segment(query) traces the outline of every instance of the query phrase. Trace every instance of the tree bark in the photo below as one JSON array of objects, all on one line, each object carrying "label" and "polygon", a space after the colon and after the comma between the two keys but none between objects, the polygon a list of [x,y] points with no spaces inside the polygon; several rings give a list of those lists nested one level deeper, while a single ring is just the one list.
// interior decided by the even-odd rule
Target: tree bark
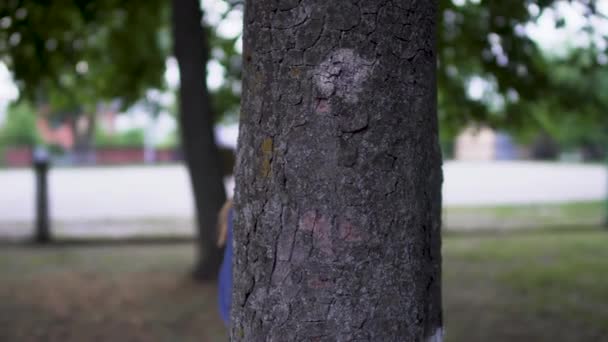
[{"label": "tree bark", "polygon": [[255,0],[246,2],[244,42],[244,87],[240,133],[237,150],[235,252],[231,337],[236,341],[440,341],[442,335],[441,284],[441,153],[439,149],[436,104],[436,61],[435,30],[437,10],[437,1],[422,0],[382,1]]},{"label": "tree bark", "polygon": [[213,130],[213,118],[206,81],[206,67],[209,52],[207,37],[202,26],[202,13],[198,0],[172,0],[173,20],[174,52],[178,62],[180,71],[180,111],[179,120],[184,156],[190,176],[194,197],[198,230],[199,254],[194,273],[195,277],[204,280],[215,279],[221,262],[221,251],[215,244],[217,215],[226,198],[222,174],[222,165],[215,142]]}]

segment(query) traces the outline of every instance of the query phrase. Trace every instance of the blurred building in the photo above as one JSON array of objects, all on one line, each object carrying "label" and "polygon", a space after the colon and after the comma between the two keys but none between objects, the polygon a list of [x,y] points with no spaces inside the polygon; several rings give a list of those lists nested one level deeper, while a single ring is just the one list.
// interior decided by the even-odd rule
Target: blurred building
[{"label": "blurred building", "polygon": [[[150,162],[146,156],[145,146],[135,144],[127,146],[96,146],[95,134],[99,133],[109,136],[120,134],[118,126],[120,103],[116,102],[106,103],[97,105],[96,112],[92,115],[70,112],[51,112],[49,105],[40,105],[37,109],[35,125],[41,140],[45,145],[50,147],[53,156],[54,164],[80,165],[85,164],[138,164]],[[7,146],[3,151],[5,155],[1,156],[5,165],[11,167],[29,167],[32,162],[32,146]],[[154,162],[166,163],[178,160],[180,156],[174,148],[153,148],[154,152]]]},{"label": "blurred building", "polygon": [[461,132],[457,137],[454,148],[454,158],[457,160],[474,160],[478,161],[493,160],[511,160],[520,158],[524,156],[524,152],[514,144],[513,140],[508,134],[496,131],[487,127],[469,127]]},{"label": "blurred building", "polygon": [[68,150],[72,148],[74,144],[74,132],[69,122],[63,121],[55,121],[45,116],[39,116],[36,121],[37,128],[42,140],[47,144],[60,146],[64,149]]}]

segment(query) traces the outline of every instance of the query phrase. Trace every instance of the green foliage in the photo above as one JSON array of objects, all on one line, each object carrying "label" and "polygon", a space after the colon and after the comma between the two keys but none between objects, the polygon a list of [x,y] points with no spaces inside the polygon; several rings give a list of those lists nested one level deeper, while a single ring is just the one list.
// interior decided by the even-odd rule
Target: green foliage
[{"label": "green foliage", "polygon": [[144,144],[144,136],[145,134],[143,129],[132,129],[125,132],[112,134],[108,134],[99,129],[95,133],[95,138],[94,143],[96,147],[107,147],[105,148],[114,147],[112,148],[121,147],[142,147]]},{"label": "green foliage", "polygon": [[[589,144],[600,144],[606,141],[608,127],[599,120],[591,120],[579,111],[572,110],[568,111],[563,110],[553,103],[547,101],[531,106],[531,119],[536,121],[536,125],[541,127],[541,129],[558,142],[562,147],[567,149]],[[536,137],[535,132],[528,130],[519,131],[517,136],[519,140],[525,143],[531,143]],[[559,119],[556,119],[555,111],[560,114]],[[581,105],[581,109],[585,110],[585,105]]]},{"label": "green foliage", "polygon": [[[600,72],[607,68],[597,63],[598,55],[605,52],[592,45],[587,48],[575,50],[565,57],[559,58],[541,50],[526,34],[524,29],[527,24],[535,21],[544,10],[556,5],[560,1],[552,0],[520,1],[463,1],[441,0],[441,9],[439,32],[439,66],[438,71],[439,93],[439,112],[444,136],[453,136],[458,129],[471,121],[518,131],[523,128],[536,130],[541,129],[556,132],[547,125],[565,121],[580,123],[581,130],[605,116],[607,84],[600,84]],[[493,85],[492,95],[473,100],[467,92],[468,81],[475,77],[480,77]],[[573,1],[586,8],[586,16],[589,21],[583,30],[593,34],[592,19],[606,24],[605,16],[597,12],[596,1]],[[565,18],[556,15],[555,26],[559,27],[565,25]],[[530,8],[538,8],[538,15],[533,12]]]},{"label": "green foliage", "polygon": [[62,146],[58,144],[52,143],[48,144],[45,144],[45,146],[50,154],[53,155],[60,155],[64,153],[65,152],[65,148]]},{"label": "green foliage", "polygon": [[175,130],[169,134],[166,138],[157,145],[158,148],[163,149],[170,149],[175,148],[180,145],[179,144],[179,139],[178,132],[179,131]]},{"label": "green foliage", "polygon": [[[605,135],[604,128],[599,129],[595,122],[605,122],[608,90],[606,68],[598,63],[598,55],[607,53],[596,46],[573,49],[565,56],[554,56],[544,51],[526,34],[525,27],[539,18],[543,11],[555,7],[559,0],[500,1],[440,0],[440,12],[438,16],[438,95],[442,142],[447,144],[462,127],[471,123],[480,123],[516,132],[523,139],[541,129],[569,144],[589,138],[589,129],[593,136]],[[0,18],[4,23],[0,32],[0,59],[6,63],[14,74],[23,95],[35,101],[48,101],[57,109],[70,113],[88,112],[101,100],[121,98],[124,107],[143,97],[146,88],[163,88],[164,61],[170,53],[169,6],[162,0],[132,1],[125,0],[17,1],[0,2]],[[209,26],[211,58],[219,62],[225,70],[225,83],[210,92],[217,118],[225,116],[236,117],[239,111],[241,68],[241,57],[236,45],[238,38],[223,38]],[[598,13],[596,0],[568,0],[584,8],[588,24],[581,30],[594,35],[592,22],[606,23],[605,14]],[[478,78],[491,86],[481,98],[472,98],[467,90],[471,80]],[[230,5],[223,18],[242,7],[229,0]],[[567,19],[556,14],[555,27],[563,27]],[[578,133],[567,130],[576,124]],[[64,111],[67,107],[81,110]]]},{"label": "green foliage", "polygon": [[[554,81],[560,84],[562,93],[548,96],[542,100],[528,105],[529,113],[527,120],[528,125],[538,127],[555,139],[564,147],[568,148],[588,144],[601,144],[607,142],[608,134],[608,123],[606,109],[608,105],[608,68],[595,69],[591,60],[593,51],[575,50],[564,60],[551,60],[552,66],[550,75]],[[532,138],[530,132],[523,131],[518,135],[528,141]]]},{"label": "green foliage", "polygon": [[19,86],[21,94],[35,103],[41,101],[48,102],[56,109],[80,107],[89,112],[101,100],[122,99],[125,106],[139,99],[147,88],[161,86],[167,45],[162,36],[166,13],[163,0],[134,1],[120,0],[74,0],[70,1],[0,1],[0,18],[4,21],[0,34],[0,60],[7,64]]},{"label": "green foliage", "polygon": [[236,43],[239,37],[233,38],[224,38],[218,35],[212,30],[208,29],[210,36],[210,44],[213,49],[211,58],[219,62],[225,70],[225,81],[218,89],[210,91],[214,109],[217,114],[215,119],[230,118],[237,118],[239,114],[240,110],[241,82],[242,74],[242,57],[236,48]]},{"label": "green foliage", "polygon": [[36,121],[36,115],[34,109],[25,102],[19,102],[9,108],[5,122],[0,131],[0,145],[5,146],[25,146],[32,147],[41,142],[41,140],[37,130]]}]

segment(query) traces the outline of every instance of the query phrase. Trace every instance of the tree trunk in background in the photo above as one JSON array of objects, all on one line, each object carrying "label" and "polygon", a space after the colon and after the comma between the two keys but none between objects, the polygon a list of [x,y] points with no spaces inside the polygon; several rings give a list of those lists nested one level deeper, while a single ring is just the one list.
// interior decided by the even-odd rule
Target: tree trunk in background
[{"label": "tree trunk in background", "polygon": [[[606,193],[605,204],[604,221],[603,223],[605,228],[608,228],[608,180],[607,178],[606,185]],[[608,138],[607,138],[604,144],[605,149],[604,150],[604,154],[606,170],[606,174],[608,177]],[[608,129],[606,130],[607,132],[606,137],[608,137],[608,133]]]},{"label": "tree trunk in background", "polygon": [[82,114],[82,116],[72,116],[70,119],[71,128],[74,135],[74,141],[73,150],[74,162],[79,165],[89,165],[95,163],[94,138],[96,122],[96,118],[94,114],[90,115]]},{"label": "tree trunk in background", "polygon": [[237,156],[235,249],[231,336],[236,341],[440,341],[442,336],[441,281],[441,153],[439,149],[436,104],[436,31],[437,1],[423,0],[381,1],[256,0],[246,1],[244,43],[244,79],[241,124]]},{"label": "tree trunk in background", "polygon": [[198,261],[194,273],[195,277],[204,280],[215,279],[221,260],[221,251],[216,245],[216,219],[218,212],[226,198],[222,174],[222,166],[214,139],[213,126],[213,117],[206,82],[206,66],[208,59],[208,41],[202,26],[202,13],[198,0],[172,0],[173,20],[174,52],[180,68],[180,109],[179,120],[184,156],[191,179],[195,203],[198,232],[199,252]]}]

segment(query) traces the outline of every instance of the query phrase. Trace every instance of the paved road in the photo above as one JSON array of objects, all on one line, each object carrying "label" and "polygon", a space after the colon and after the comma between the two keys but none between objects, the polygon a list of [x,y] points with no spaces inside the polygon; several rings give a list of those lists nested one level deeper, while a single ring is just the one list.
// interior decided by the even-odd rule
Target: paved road
[{"label": "paved road", "polygon": [[606,168],[601,165],[586,165],[528,162],[496,162],[490,163],[476,162],[447,162],[444,166],[444,176],[445,180],[443,189],[444,203],[448,206],[479,206],[503,204],[521,204],[597,200],[605,199],[607,195],[607,176]]},{"label": "paved road", "polygon": [[[60,221],[115,220],[160,219],[179,218],[183,220],[192,217],[193,208],[189,183],[185,169],[181,166],[139,167],[65,168],[50,170],[51,211],[54,219]],[[593,200],[606,198],[606,171],[603,166],[597,166],[520,162],[474,163],[466,162],[447,162],[444,166],[444,202],[446,206],[467,205],[485,205]],[[2,170],[0,174],[0,222],[31,222],[34,210],[34,193],[33,176],[30,170]],[[227,187],[232,188],[232,180],[227,179]]]}]

